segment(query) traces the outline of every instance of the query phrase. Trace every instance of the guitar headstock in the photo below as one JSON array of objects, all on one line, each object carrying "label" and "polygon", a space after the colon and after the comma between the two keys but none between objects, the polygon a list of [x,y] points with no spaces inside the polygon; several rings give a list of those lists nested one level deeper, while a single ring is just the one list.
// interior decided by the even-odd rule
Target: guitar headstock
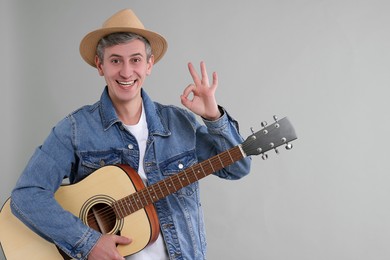
[{"label": "guitar headstock", "polygon": [[297,139],[294,128],[289,121],[287,117],[278,120],[276,116],[274,116],[275,122],[269,125],[265,122],[262,123],[263,129],[251,135],[243,142],[241,147],[247,156],[263,154],[263,159],[267,158],[266,152],[273,149],[278,153],[277,146],[285,145],[288,150],[292,148],[291,141]]}]

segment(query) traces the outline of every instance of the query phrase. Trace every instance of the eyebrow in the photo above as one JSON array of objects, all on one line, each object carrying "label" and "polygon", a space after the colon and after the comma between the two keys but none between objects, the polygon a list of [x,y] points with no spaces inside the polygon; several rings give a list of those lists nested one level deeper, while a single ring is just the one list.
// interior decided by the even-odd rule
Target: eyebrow
[{"label": "eyebrow", "polygon": [[[131,57],[139,56],[143,57],[142,53],[135,53],[131,55],[129,56]],[[113,53],[115,54],[111,54],[109,57],[109,58],[114,57],[124,57],[121,55],[117,54]]]}]

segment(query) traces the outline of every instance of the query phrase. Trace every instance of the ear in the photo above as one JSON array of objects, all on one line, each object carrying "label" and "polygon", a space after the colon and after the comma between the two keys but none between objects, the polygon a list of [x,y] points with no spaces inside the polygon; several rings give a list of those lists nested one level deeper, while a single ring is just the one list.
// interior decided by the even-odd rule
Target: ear
[{"label": "ear", "polygon": [[100,76],[104,76],[104,73],[102,68],[103,64],[102,63],[97,55],[95,55],[95,64],[97,69]]},{"label": "ear", "polygon": [[154,55],[151,55],[147,64],[147,70],[146,74],[149,76],[151,74],[153,66],[154,66]]}]

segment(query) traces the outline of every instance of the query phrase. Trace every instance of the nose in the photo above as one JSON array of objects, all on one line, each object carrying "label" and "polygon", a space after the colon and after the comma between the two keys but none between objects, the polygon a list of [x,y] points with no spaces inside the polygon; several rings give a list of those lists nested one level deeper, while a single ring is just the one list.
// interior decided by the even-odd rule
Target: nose
[{"label": "nose", "polygon": [[120,72],[119,72],[121,77],[125,78],[126,79],[131,77],[133,73],[133,69],[131,65],[132,64],[130,64],[126,62],[125,62],[121,64],[123,65],[122,66]]}]

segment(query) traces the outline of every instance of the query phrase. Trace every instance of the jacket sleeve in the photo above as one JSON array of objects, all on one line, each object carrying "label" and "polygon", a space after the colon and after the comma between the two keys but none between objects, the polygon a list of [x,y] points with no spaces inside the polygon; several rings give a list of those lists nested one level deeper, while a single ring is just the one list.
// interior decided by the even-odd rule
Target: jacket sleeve
[{"label": "jacket sleeve", "polygon": [[[222,115],[217,121],[210,121],[203,119],[206,127],[199,127],[197,131],[198,138],[197,147],[199,159],[200,161],[205,160],[213,156],[236,146],[242,143],[243,139],[239,132],[239,126],[237,121],[232,118],[224,108],[220,107]],[[246,157],[215,173],[218,176],[222,178],[234,180],[239,179],[249,174],[251,162],[251,157]]]},{"label": "jacket sleeve", "polygon": [[18,181],[11,195],[11,208],[14,214],[32,230],[47,240],[54,243],[67,254],[76,259],[86,259],[88,254],[102,234],[84,225],[81,220],[61,207],[54,198],[54,194],[61,184],[64,178],[68,177],[75,162],[74,149],[72,143],[73,129],[69,119],[64,119],[53,129],[43,144],[37,148]]}]

